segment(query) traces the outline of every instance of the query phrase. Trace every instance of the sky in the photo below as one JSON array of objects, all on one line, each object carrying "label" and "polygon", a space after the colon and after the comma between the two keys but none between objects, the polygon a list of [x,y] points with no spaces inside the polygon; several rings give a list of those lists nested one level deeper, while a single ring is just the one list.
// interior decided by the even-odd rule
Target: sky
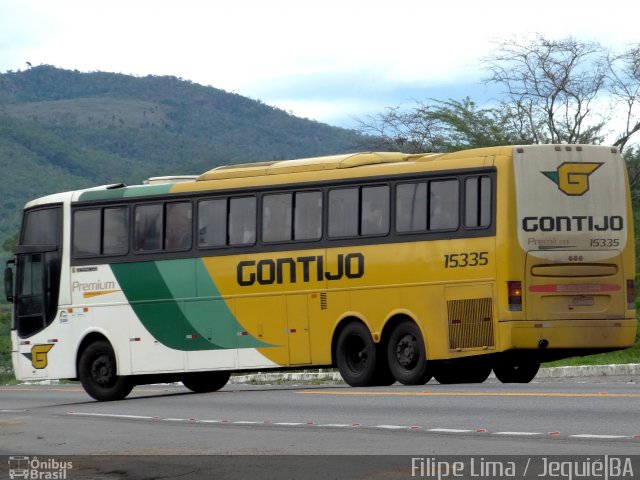
[{"label": "sky", "polygon": [[387,0],[182,0],[178,1],[158,0],[0,0],[0,72],[15,71],[42,64],[86,72],[102,71],[136,75],[169,75],[232,92],[275,106],[298,116],[353,129],[359,120],[396,106],[407,108],[429,98],[459,100],[467,96],[481,104],[492,96],[481,81],[486,75],[481,60],[494,50],[500,39],[524,38],[537,32],[551,39],[570,37],[597,42],[615,51],[640,41],[640,3],[627,0],[611,0],[596,3],[570,0],[538,0],[531,2],[492,0]]}]

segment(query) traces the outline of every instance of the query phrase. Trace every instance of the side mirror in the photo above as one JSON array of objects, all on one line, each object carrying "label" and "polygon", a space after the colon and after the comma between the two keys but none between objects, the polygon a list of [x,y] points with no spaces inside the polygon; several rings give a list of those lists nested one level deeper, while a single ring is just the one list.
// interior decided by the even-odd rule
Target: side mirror
[{"label": "side mirror", "polygon": [[14,299],[14,281],[13,268],[9,265],[15,265],[15,260],[8,260],[6,266],[4,273],[4,282],[5,294],[7,301],[13,303]]}]

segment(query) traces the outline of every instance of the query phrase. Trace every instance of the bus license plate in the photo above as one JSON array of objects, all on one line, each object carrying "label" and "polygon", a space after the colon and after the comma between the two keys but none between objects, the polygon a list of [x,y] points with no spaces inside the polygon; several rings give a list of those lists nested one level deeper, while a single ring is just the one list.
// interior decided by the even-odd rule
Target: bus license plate
[{"label": "bus license plate", "polygon": [[593,306],[594,304],[594,297],[592,296],[576,296],[578,297],[573,297],[571,300],[571,306]]}]

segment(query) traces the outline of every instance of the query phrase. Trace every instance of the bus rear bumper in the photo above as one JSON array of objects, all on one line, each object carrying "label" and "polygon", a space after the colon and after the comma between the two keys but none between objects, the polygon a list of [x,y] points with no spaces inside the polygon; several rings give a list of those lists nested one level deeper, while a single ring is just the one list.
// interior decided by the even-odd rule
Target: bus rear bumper
[{"label": "bus rear bumper", "polygon": [[512,321],[498,322],[501,351],[516,349],[545,349],[549,350],[558,349],[617,349],[630,347],[635,343],[637,330],[637,319],[617,319],[615,320],[565,320],[543,321]]}]

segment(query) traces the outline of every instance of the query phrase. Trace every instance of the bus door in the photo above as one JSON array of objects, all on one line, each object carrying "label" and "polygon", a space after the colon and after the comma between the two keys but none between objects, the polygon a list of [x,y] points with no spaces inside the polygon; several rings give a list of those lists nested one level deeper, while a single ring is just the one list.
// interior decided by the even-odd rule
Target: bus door
[{"label": "bus door", "polygon": [[62,207],[49,207],[30,210],[25,213],[25,218],[19,245],[15,248],[16,290],[13,298],[14,308],[14,326],[20,338],[26,338],[41,330],[53,320],[57,311],[61,269],[60,264],[60,244],[62,236]]},{"label": "bus door", "polygon": [[56,314],[58,299],[60,268],[58,259],[59,251],[57,246],[17,246],[16,251],[16,289],[14,297],[14,306],[15,310],[14,325],[19,337],[26,338],[40,331],[52,321]]},{"label": "bus door", "polygon": [[[15,283],[10,267],[5,272],[5,288],[8,300],[13,301],[13,321],[12,330],[15,330],[18,338],[27,339],[43,329],[53,321],[57,313],[61,271],[60,260],[61,256],[60,245],[62,234],[62,207],[49,207],[26,211],[19,245],[14,249],[15,259],[7,263],[15,267]],[[36,345],[29,341],[23,340],[17,347],[17,354],[31,359],[32,374],[21,372],[23,376],[43,376],[47,365],[46,345]],[[23,364],[19,362],[16,367]]]}]

